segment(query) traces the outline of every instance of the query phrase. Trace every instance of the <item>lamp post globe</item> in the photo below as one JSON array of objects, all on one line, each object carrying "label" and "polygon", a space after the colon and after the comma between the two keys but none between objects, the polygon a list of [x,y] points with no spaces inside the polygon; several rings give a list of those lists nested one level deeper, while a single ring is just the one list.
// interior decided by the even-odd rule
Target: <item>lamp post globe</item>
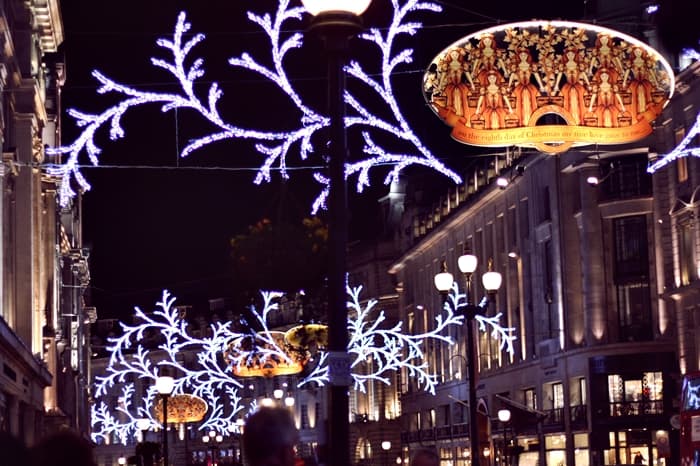
[{"label": "lamp post globe", "polygon": [[453,275],[447,271],[447,268],[445,260],[441,265],[441,271],[434,276],[434,284],[437,290],[444,296],[449,292],[452,287],[454,280]]},{"label": "lamp post globe", "polygon": [[478,263],[478,257],[472,254],[465,253],[458,258],[458,267],[460,271],[464,274],[473,274],[476,270]]},{"label": "lamp post globe", "polygon": [[160,376],[156,378],[155,386],[157,391],[160,395],[171,395],[174,388],[174,378],[170,376]]},{"label": "lamp post globe", "polygon": [[309,13],[315,16],[327,12],[344,12],[353,14],[359,16],[367,9],[371,2],[371,0],[302,0],[302,4]]},{"label": "lamp post globe", "polygon": [[482,282],[485,289],[488,293],[494,293],[499,290],[502,283],[502,275],[498,272],[492,271],[490,270],[482,275]]},{"label": "lamp post globe", "polygon": [[497,414],[498,416],[499,421],[506,423],[510,421],[511,415],[511,411],[508,409],[500,409]]}]

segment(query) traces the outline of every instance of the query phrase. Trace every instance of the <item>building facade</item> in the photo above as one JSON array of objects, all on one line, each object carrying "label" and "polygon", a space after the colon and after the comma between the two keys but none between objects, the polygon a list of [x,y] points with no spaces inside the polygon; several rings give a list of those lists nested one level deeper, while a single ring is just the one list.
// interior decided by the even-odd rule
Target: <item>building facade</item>
[{"label": "building facade", "polygon": [[60,89],[65,78],[65,68],[57,52],[63,36],[59,2],[55,0],[34,0],[29,2],[7,1],[0,6],[1,36],[3,45],[0,69],[0,85],[2,89],[0,126],[4,159],[0,168],[0,357],[0,429],[18,436],[29,444],[63,426],[88,434],[87,409],[89,397],[86,366],[89,355],[89,345],[83,345],[89,317],[82,301],[82,294],[88,282],[87,253],[82,247],[79,199],[66,208],[59,208],[55,198],[60,181],[47,174],[42,165],[58,161],[46,155],[44,148],[60,143]]},{"label": "building facade", "polygon": [[[632,146],[572,150],[558,156],[509,151],[478,163],[464,185],[453,189],[429,210],[408,209],[405,224],[414,233],[410,247],[390,268],[397,278],[402,318],[420,329],[429,326],[442,304],[432,282],[443,261],[464,287],[456,261],[466,248],[479,257],[479,276],[490,262],[503,276],[503,284],[487,314],[502,313],[502,324],[515,328],[518,338],[514,354],[504,353],[497,339],[485,332],[478,332],[475,388],[480,408],[478,449],[482,464],[557,465],[574,466],[632,464],[642,458],[645,464],[678,464],[678,458],[668,446],[677,445],[678,433],[669,422],[678,411],[679,375],[698,368],[697,333],[698,234],[695,225],[699,168],[695,157],[682,158],[651,176],[645,169],[659,154],[671,151],[695,123],[700,100],[697,91],[698,63],[678,75],[677,91],[653,135]],[[402,381],[402,442],[405,452],[428,444],[438,449],[444,464],[469,464],[467,404],[465,329],[460,330],[452,347],[435,347],[430,357],[436,375],[444,380],[435,398],[423,395],[407,378]],[[500,408],[509,408],[514,415],[508,423],[500,423],[495,415]],[[474,278],[471,292],[478,299],[485,294],[479,279]],[[495,184],[499,175],[511,181],[504,190]]]}]

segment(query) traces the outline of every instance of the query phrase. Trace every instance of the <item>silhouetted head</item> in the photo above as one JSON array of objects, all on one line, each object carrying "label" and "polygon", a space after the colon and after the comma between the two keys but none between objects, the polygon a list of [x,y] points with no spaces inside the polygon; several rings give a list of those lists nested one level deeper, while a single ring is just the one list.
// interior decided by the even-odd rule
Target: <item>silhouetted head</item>
[{"label": "silhouetted head", "polygon": [[75,433],[70,431],[63,431],[52,435],[43,439],[35,446],[31,450],[31,466],[96,466],[91,445],[89,441]]},{"label": "silhouetted head", "polygon": [[28,462],[28,452],[25,446],[21,441],[10,434],[8,432],[0,431],[0,455],[2,455],[2,464],[8,466],[25,466]]},{"label": "silhouetted head", "polygon": [[294,447],[298,440],[298,433],[291,414],[287,409],[276,407],[263,407],[248,418],[244,427],[242,439],[244,456],[250,466],[294,466],[295,454]]}]

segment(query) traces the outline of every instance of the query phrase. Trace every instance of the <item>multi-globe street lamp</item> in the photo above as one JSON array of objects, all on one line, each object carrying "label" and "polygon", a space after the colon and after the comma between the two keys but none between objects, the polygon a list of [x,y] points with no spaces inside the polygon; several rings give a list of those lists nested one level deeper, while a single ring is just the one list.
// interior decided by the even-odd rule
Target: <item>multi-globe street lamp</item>
[{"label": "multi-globe street lamp", "polygon": [[156,390],[162,399],[163,425],[162,443],[163,449],[163,466],[168,466],[168,413],[167,402],[174,388],[174,378],[170,376],[158,376],[155,384]]},{"label": "multi-globe street lamp", "polygon": [[217,434],[214,430],[207,433],[209,434],[203,436],[202,440],[205,444],[209,444],[209,453],[211,460],[211,466],[218,466],[219,461],[220,457],[220,445],[223,440],[223,436],[221,434]]},{"label": "multi-globe street lamp", "polygon": [[[474,335],[474,322],[477,312],[485,310],[482,306],[487,306],[489,301],[493,299],[495,294],[501,286],[502,279],[501,274],[492,270],[492,264],[490,260],[488,270],[482,277],[482,282],[487,294],[487,298],[483,300],[481,305],[476,305],[471,302],[471,286],[472,276],[478,267],[478,258],[466,251],[458,259],[458,266],[465,279],[465,303],[454,311],[464,313],[467,338],[468,400],[471,459],[471,466],[480,466],[479,435],[477,420],[476,381],[476,363]],[[443,303],[447,302],[447,297],[454,283],[454,276],[448,272],[446,262],[443,261],[440,272],[434,276],[434,283],[442,297]]]},{"label": "multi-globe street lamp", "polygon": [[333,453],[333,463],[339,466],[350,465],[349,440],[349,405],[348,388],[351,382],[350,371],[350,358],[346,348],[348,344],[346,291],[347,199],[345,169],[347,146],[345,123],[345,78],[344,69],[349,49],[349,40],[363,28],[360,16],[368,7],[372,0],[301,0],[304,6],[314,17],[309,30],[318,34],[323,41],[327,59],[328,81],[328,105],[330,121],[329,187],[328,208],[329,212],[328,231],[329,256],[328,277],[328,317],[329,339],[328,363],[330,384],[328,400],[328,436],[327,453]]}]

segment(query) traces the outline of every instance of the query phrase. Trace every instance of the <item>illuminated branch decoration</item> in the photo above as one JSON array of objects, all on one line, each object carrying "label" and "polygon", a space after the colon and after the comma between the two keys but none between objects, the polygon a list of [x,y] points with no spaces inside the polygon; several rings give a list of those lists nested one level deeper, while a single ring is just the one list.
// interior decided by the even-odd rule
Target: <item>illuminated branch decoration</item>
[{"label": "illuminated branch decoration", "polygon": [[[90,185],[80,171],[80,154],[85,152],[93,165],[98,165],[101,151],[95,141],[96,131],[109,125],[109,136],[113,141],[126,136],[120,120],[130,108],[152,103],[161,104],[161,110],[187,109],[196,112],[213,125],[212,133],[190,141],[182,151],[182,158],[214,142],[230,139],[250,140],[263,158],[255,179],[256,184],[269,181],[274,166],[283,178],[289,178],[287,165],[291,150],[298,145],[300,160],[305,161],[314,151],[313,137],[330,124],[329,118],[311,109],[292,86],[282,63],[289,52],[302,46],[304,36],[297,32],[284,39],[281,33],[283,26],[291,21],[300,21],[305,10],[300,7],[290,7],[289,0],[280,0],[274,15],[247,13],[248,19],[260,27],[269,38],[273,67],[266,67],[247,53],[229,60],[230,65],[251,71],[276,85],[289,99],[300,113],[293,129],[260,130],[242,127],[224,120],[217,107],[224,93],[215,81],[209,86],[206,101],[195,94],[194,83],[204,76],[203,59],[198,57],[190,62],[190,53],[204,38],[204,34],[196,34],[187,39],[190,26],[184,12],[179,15],[172,40],[160,38],[156,44],[173,54],[171,61],[155,58],[151,59],[152,64],[170,73],[180,85],[181,93],[162,93],[138,90],[116,82],[96,70],[92,74],[101,84],[98,94],[114,93],[124,97],[119,103],[97,114],[91,114],[72,109],[68,112],[84,130],[71,145],[47,149],[48,154],[68,155],[63,165],[49,167],[48,172],[62,178],[59,201],[64,207],[74,195],[72,180],[84,191],[90,190]],[[356,95],[347,92],[344,99],[357,114],[346,119],[346,126],[360,129],[364,143],[364,159],[346,164],[346,176],[358,174],[357,188],[360,193],[369,183],[369,171],[380,165],[394,165],[385,180],[386,185],[397,177],[400,171],[410,165],[425,165],[459,183],[460,177],[441,163],[420,141],[401,112],[393,92],[390,77],[398,65],[411,63],[413,50],[405,49],[392,56],[394,40],[402,34],[414,35],[421,26],[420,22],[406,22],[406,16],[415,11],[442,11],[436,4],[417,0],[408,0],[402,4],[397,0],[392,0],[393,20],[385,35],[378,29],[372,29],[361,37],[378,46],[381,52],[381,81],[376,80],[363,70],[359,63],[353,62],[345,71],[369,87],[385,105],[392,118],[380,118],[369,112]],[[391,135],[412,148],[408,153],[397,153],[384,149],[371,138],[371,131],[380,131]],[[329,179],[317,172],[314,177],[324,188],[312,207],[314,211],[325,206]],[[325,135],[319,134],[316,147],[326,147]]]},{"label": "illuminated branch decoration", "polygon": [[700,157],[700,147],[687,147],[700,132],[700,113],[699,113],[694,124],[690,129],[681,142],[671,152],[660,157],[660,159],[649,166],[647,170],[649,173],[653,173],[670,163],[682,157],[691,156]]},{"label": "illuminated branch decoration", "polygon": [[700,52],[694,49],[693,49],[688,48],[683,50],[683,57],[693,60],[700,60]]},{"label": "illuminated branch decoration", "polygon": [[[490,331],[491,337],[500,340],[499,347],[501,351],[506,350],[510,355],[514,354],[513,342],[518,338],[514,333],[516,329],[511,327],[503,327],[500,322],[503,313],[499,312],[491,317],[479,314],[474,317],[478,324],[479,331],[483,332]],[[459,286],[455,280],[451,291],[445,304],[445,310],[452,309],[456,309],[457,314],[468,305],[466,295],[459,291]],[[488,305],[488,301],[485,299],[479,303],[478,307],[486,312]]]},{"label": "illuminated branch decoration", "polygon": [[[149,315],[144,313],[139,307],[135,308],[136,325],[121,324],[123,335],[109,339],[110,345],[107,349],[111,354],[104,375],[96,376],[94,392],[98,401],[92,411],[93,439],[106,438],[115,433],[124,444],[128,437],[137,432],[136,419],[146,418],[154,425],[160,425],[152,411],[157,396],[155,382],[160,368],[167,367],[176,369],[178,373],[173,394],[190,393],[206,400],[209,410],[206,418],[199,428],[219,431],[225,433],[228,426],[234,422],[236,414],[243,409],[238,390],[242,385],[218,359],[227,342],[240,335],[230,330],[231,323],[215,323],[210,326],[211,336],[203,338],[195,338],[187,330],[188,325],[174,305],[175,299],[165,290],[155,312]],[[116,385],[121,390],[116,409],[119,414],[112,413],[104,400],[109,398]],[[160,335],[163,341],[155,348],[147,348],[144,343],[149,335]],[[196,355],[196,366],[194,370],[183,362],[181,355],[189,352]],[[144,397],[136,396],[136,381],[148,387]],[[134,400],[142,401],[142,405],[133,405]]]},{"label": "illuminated branch decoration", "polygon": [[[403,368],[407,369],[409,376],[416,378],[418,385],[431,394],[435,394],[435,388],[438,382],[436,374],[431,374],[423,350],[424,343],[432,339],[452,344],[451,338],[445,335],[445,330],[451,325],[461,325],[463,318],[454,314],[450,309],[445,309],[445,315],[438,314],[435,318],[435,326],[431,331],[415,335],[402,333],[403,322],[399,322],[390,328],[384,328],[386,317],[382,309],[374,318],[374,309],[378,301],[372,298],[363,305],[360,296],[362,286],[347,289],[350,300],[347,305],[351,311],[348,321],[348,328],[350,336],[348,351],[354,359],[350,364],[353,371],[354,389],[365,392],[367,380],[376,380],[390,386],[390,375]],[[362,366],[368,360],[372,360],[369,368]]]},{"label": "illuminated branch decoration", "polygon": [[[157,400],[155,381],[161,368],[168,368],[177,374],[173,395],[188,393],[206,400],[209,409],[199,430],[215,430],[225,435],[239,413],[256,409],[257,403],[253,400],[246,406],[240,391],[243,385],[235,376],[237,368],[245,368],[254,357],[256,363],[265,358],[288,358],[289,352],[276,337],[277,332],[269,328],[270,314],[279,311],[277,300],[281,295],[274,292],[261,292],[263,304],[261,311],[252,306],[250,310],[261,331],[242,333],[233,330],[231,322],[210,324],[208,337],[195,337],[188,329],[188,325],[169,292],[165,290],[153,313],[147,314],[135,307],[135,325],[121,324],[123,334],[109,339],[109,358],[104,372],[96,377],[94,392],[97,401],[92,410],[93,440],[106,439],[116,436],[124,443],[137,432],[136,419],[147,418],[154,426],[159,425],[153,410]],[[390,384],[390,374],[405,368],[424,390],[434,394],[437,383],[436,376],[430,372],[423,350],[424,342],[431,340],[452,343],[447,331],[449,326],[462,325],[463,319],[449,308],[436,316],[434,329],[419,335],[402,334],[402,322],[387,328],[384,311],[376,312],[376,299],[363,303],[360,297],[362,287],[348,288],[348,330],[350,335],[348,351],[354,357],[351,368],[355,388],[364,391],[369,380]],[[328,383],[327,352],[320,351],[313,355],[314,364],[297,386],[315,383],[322,386]],[[498,328],[498,316],[478,319],[503,338],[510,334],[510,329]],[[239,344],[233,352],[230,345],[252,335],[256,337],[247,341],[256,343],[252,348]],[[143,396],[138,385],[147,387]],[[152,335],[157,335],[161,340],[153,340]],[[370,367],[363,363],[370,360]],[[114,398],[115,390],[120,395]]]}]

